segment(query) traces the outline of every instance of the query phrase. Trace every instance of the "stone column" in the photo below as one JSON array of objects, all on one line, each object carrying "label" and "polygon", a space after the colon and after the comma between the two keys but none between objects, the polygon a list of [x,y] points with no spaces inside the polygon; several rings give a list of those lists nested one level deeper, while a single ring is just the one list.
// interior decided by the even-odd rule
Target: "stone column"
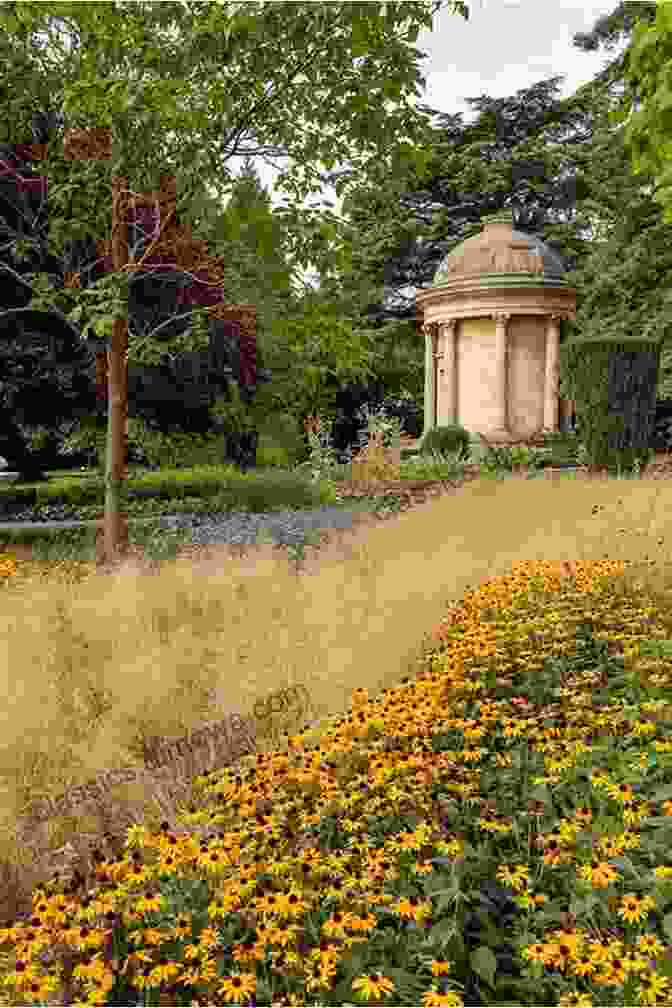
[{"label": "stone column", "polygon": [[493,317],[496,324],[494,360],[494,377],[495,417],[492,430],[485,435],[491,439],[504,441],[511,440],[511,435],[508,429],[507,420],[507,325],[511,315],[507,313],[495,313]]},{"label": "stone column", "polygon": [[439,344],[437,356],[438,365],[437,414],[437,426],[443,426],[456,423],[456,327],[457,319],[439,322]]},{"label": "stone column", "polygon": [[425,337],[425,379],[424,402],[424,422],[423,439],[427,432],[435,426],[435,378],[434,323],[426,323],[421,327]]},{"label": "stone column", "polygon": [[558,428],[559,396],[559,357],[560,325],[561,315],[550,315],[547,320],[545,366],[543,421],[543,428],[545,432],[556,432]]}]

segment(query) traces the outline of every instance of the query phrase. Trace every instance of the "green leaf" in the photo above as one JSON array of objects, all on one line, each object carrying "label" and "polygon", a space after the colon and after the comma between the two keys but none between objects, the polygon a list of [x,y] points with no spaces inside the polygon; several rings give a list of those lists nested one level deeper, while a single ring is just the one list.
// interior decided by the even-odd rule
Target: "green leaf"
[{"label": "green leaf", "polygon": [[454,921],[448,918],[443,918],[431,927],[428,937],[428,941],[432,944],[442,945],[450,940],[455,935],[455,925]]},{"label": "green leaf", "polygon": [[666,956],[662,956],[656,960],[656,972],[660,973],[668,978],[672,978],[672,960]]},{"label": "green leaf", "polygon": [[629,874],[638,880],[641,878],[640,872],[636,869],[631,860],[624,856],[611,859],[613,864],[625,874]]},{"label": "green leaf", "polygon": [[491,987],[493,987],[497,964],[496,958],[491,949],[485,946],[480,946],[470,955],[470,964],[473,971]]},{"label": "green leaf", "polygon": [[105,339],[110,339],[112,335],[116,318],[114,315],[103,315],[98,317],[93,321],[92,326],[98,338]]},{"label": "green leaf", "polygon": [[663,919],[662,925],[665,934],[668,940],[672,941],[672,913],[667,913]]},{"label": "green leaf", "polygon": [[672,12],[665,3],[659,3],[656,14],[656,28],[660,27],[661,28],[668,32],[672,32]]},{"label": "green leaf", "polygon": [[570,902],[569,910],[573,916],[580,917],[585,914],[589,914],[598,902],[597,898],[593,893],[588,893],[582,897],[573,897]]},{"label": "green leaf", "polygon": [[460,892],[460,887],[459,880],[452,880],[449,886],[440,890],[435,890],[431,893],[433,897],[438,897],[436,904],[436,913],[439,914],[448,909]]}]

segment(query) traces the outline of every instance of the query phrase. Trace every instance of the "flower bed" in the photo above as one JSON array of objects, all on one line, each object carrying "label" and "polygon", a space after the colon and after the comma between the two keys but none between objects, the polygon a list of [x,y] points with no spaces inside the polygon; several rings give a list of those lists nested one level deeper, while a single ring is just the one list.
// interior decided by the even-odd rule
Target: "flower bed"
[{"label": "flower bed", "polygon": [[672,988],[665,958],[672,869],[667,866],[670,801],[672,678],[666,625],[641,595],[638,607],[612,587],[617,564],[523,564],[467,593],[428,638],[424,662],[415,675],[373,700],[366,689],[355,688],[348,713],[288,738],[285,750],[251,756],[196,781],[198,800],[171,821],[128,828],[126,848],[92,864],[87,888],[56,883],[35,892],[33,917],[0,931],[8,956],[3,984],[18,1003],[136,1004],[146,997],[170,1004],[421,1005],[431,1008],[476,1004],[577,1006],[668,1003]]}]

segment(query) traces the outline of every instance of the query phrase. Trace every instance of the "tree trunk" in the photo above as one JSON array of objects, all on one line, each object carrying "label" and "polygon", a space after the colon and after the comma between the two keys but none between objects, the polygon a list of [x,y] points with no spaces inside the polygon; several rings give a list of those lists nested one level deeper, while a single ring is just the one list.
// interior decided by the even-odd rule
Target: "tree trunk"
[{"label": "tree trunk", "polygon": [[[104,532],[102,553],[98,559],[101,564],[111,565],[120,561],[128,547],[127,515],[121,508],[123,495],[122,490],[125,474],[127,405],[127,363],[128,327],[126,318],[117,318],[114,323],[109,358],[108,381],[108,420],[106,454]],[[125,192],[128,188],[128,180],[116,176],[113,181],[112,248],[113,267],[115,272],[120,271],[128,262],[128,236]]]}]

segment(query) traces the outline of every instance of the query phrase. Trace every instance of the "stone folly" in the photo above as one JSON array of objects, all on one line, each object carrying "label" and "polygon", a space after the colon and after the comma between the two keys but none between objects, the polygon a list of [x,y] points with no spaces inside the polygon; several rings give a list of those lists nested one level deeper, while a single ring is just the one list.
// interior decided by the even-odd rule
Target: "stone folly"
[{"label": "stone folly", "polygon": [[484,219],[482,232],[457,245],[441,262],[431,286],[418,292],[416,301],[425,339],[425,369],[424,434],[433,427],[456,423],[496,444],[524,441],[546,432],[569,429],[574,403],[559,398],[559,351],[562,321],[575,318],[576,292],[564,278],[565,267],[561,257],[535,236],[514,230],[512,212],[505,210]]}]

